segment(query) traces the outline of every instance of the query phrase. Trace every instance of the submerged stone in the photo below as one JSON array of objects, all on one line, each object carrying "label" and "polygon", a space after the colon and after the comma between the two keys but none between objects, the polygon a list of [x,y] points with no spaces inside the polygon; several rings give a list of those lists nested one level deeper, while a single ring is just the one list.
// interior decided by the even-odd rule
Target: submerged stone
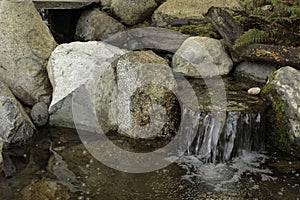
[{"label": "submerged stone", "polygon": [[60,184],[54,181],[38,181],[36,182],[31,184],[22,189],[20,193],[20,195],[21,199],[26,200],[32,200],[51,199],[51,200],[58,199],[62,199],[66,200],[70,199],[67,188]]}]

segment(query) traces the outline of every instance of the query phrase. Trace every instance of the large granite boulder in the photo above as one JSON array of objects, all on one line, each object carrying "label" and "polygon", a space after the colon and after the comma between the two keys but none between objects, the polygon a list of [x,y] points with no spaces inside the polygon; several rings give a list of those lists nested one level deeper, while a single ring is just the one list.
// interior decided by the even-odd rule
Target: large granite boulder
[{"label": "large granite boulder", "polygon": [[276,71],[276,67],[274,64],[266,63],[251,62],[245,61],[238,65],[235,70],[234,73],[235,76],[243,78],[251,79],[258,82],[264,83],[268,80],[268,76],[275,71]]},{"label": "large granite boulder", "polygon": [[[108,81],[112,81],[111,85],[115,86],[114,77],[114,72],[110,66],[111,63],[126,52],[116,47],[101,42],[97,42],[75,42],[68,44],[62,44],[55,49],[50,57],[47,69],[51,83],[53,87],[53,96],[51,104],[49,108],[50,117],[49,122],[50,125],[74,128],[74,124],[72,110],[72,97],[74,92],[83,85],[90,94],[94,94],[95,86],[103,73],[107,72],[105,77]],[[107,101],[103,96],[102,100],[107,108],[108,106]],[[83,111],[81,114],[85,115],[89,114]],[[89,99],[82,94],[84,99]],[[84,122],[81,123],[84,127]],[[106,93],[102,93],[104,96]]]},{"label": "large granite boulder", "polygon": [[270,117],[270,129],[268,137],[269,138],[269,142],[273,143],[277,147],[290,153],[292,149],[296,149],[297,154],[300,155],[300,109],[299,105],[300,99],[300,71],[288,66],[281,68],[273,73],[269,77],[268,83],[263,90],[264,94],[267,94],[271,103],[272,109],[272,114]]},{"label": "large granite boulder", "polygon": [[3,140],[4,144],[17,143],[29,139],[34,133],[36,129],[20,103],[16,99],[9,89],[7,85],[1,82],[0,83],[0,138]]},{"label": "large granite boulder", "polygon": [[6,0],[1,2],[0,23],[0,80],[8,84],[14,95],[24,103],[28,105],[33,105],[38,102],[42,101],[48,104],[50,103],[51,95],[51,86],[47,77],[46,68],[47,61],[56,44],[48,28],[42,20],[32,1],[10,1]]},{"label": "large granite boulder", "polygon": [[176,52],[173,57],[172,64],[174,71],[182,73],[186,76],[207,78],[217,76],[227,75],[231,70],[233,66],[233,63],[231,59],[228,55],[224,47],[220,41],[212,38],[202,37],[196,36],[198,37],[191,37],[184,41],[184,42]]},{"label": "large granite boulder", "polygon": [[218,7],[222,7],[242,9],[243,5],[242,0],[214,0],[210,1],[202,0],[168,0],[161,5],[156,10],[152,16],[152,20],[156,25],[161,27],[174,24],[197,24],[201,23],[205,21],[203,15],[207,12],[209,8],[213,6]]},{"label": "large granite boulder", "polygon": [[89,42],[85,43],[77,42],[69,44],[64,44],[57,47],[52,54],[47,67],[50,79],[54,89],[53,98],[49,109],[50,115],[49,125],[76,128],[93,132],[99,132],[97,129],[101,128],[104,133],[111,131],[117,131],[122,134],[132,138],[145,138],[170,137],[175,135],[177,127],[180,110],[175,94],[176,90],[176,83],[171,69],[163,58],[160,57],[151,51],[133,52],[128,52],[102,42]]},{"label": "large granite boulder", "polygon": [[156,137],[168,138],[175,135],[179,124],[180,110],[178,102],[175,95],[177,85],[171,69],[163,58],[160,57],[151,51],[139,51],[126,54],[119,59],[116,64],[117,80],[117,116],[118,132],[132,138],[158,138]]},{"label": "large granite boulder", "polygon": [[79,19],[77,24],[75,38],[84,41],[90,41],[95,40],[97,41],[106,39],[118,32],[124,31],[125,30],[125,26],[113,18],[98,9],[95,9],[91,10],[87,10],[82,13],[80,18]]},{"label": "large granite boulder", "polygon": [[148,17],[150,16],[157,6],[157,3],[153,0],[112,0],[112,4],[111,6],[113,10],[113,11],[125,24],[129,25],[133,25],[143,21]]}]

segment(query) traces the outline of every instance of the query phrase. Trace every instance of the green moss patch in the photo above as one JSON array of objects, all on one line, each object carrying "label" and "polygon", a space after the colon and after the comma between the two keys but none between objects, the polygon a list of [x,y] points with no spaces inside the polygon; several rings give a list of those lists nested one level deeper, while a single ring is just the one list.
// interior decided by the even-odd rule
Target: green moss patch
[{"label": "green moss patch", "polygon": [[193,36],[211,37],[212,38],[221,39],[221,37],[218,33],[214,28],[211,23],[203,23],[205,24],[193,25],[187,25],[177,26],[173,26],[167,27],[173,30],[179,31],[180,33],[187,34]]},{"label": "green moss patch", "polygon": [[285,113],[285,107],[284,103],[275,93],[274,87],[270,84],[266,84],[262,90],[262,94],[266,96],[270,102],[271,108],[271,109],[268,114],[268,128],[269,132],[267,134],[267,140],[271,145],[275,145],[278,148],[284,151],[289,151],[291,147],[291,139],[289,135],[289,131],[288,120]]}]

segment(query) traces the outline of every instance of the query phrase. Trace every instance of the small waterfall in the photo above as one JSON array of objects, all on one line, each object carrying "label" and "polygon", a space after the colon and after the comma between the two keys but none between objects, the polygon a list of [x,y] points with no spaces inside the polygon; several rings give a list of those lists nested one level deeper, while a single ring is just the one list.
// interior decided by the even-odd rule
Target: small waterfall
[{"label": "small waterfall", "polygon": [[[265,111],[267,106],[263,99],[258,96],[252,96],[247,93],[247,90],[252,87],[259,86],[254,82],[250,82],[246,80],[239,81],[229,78],[224,78],[219,82],[223,82],[223,87],[226,93],[226,105],[224,106],[221,104],[217,105],[211,98],[213,93],[219,94],[220,85],[215,84],[213,90],[209,90],[207,84],[211,82],[200,79],[187,79],[199,101],[195,104],[189,95],[186,94],[184,89],[179,90],[180,96],[183,97],[181,105],[182,112],[181,119],[182,123],[181,131],[186,137],[188,141],[187,146],[181,145],[187,149],[186,155],[196,156],[200,160],[205,163],[221,163],[230,161],[234,158],[242,156],[253,151],[260,151],[264,150],[264,140],[266,129]],[[179,85],[185,85],[181,83],[182,79],[178,78]]]},{"label": "small waterfall", "polygon": [[[194,116],[194,120],[192,120],[193,125],[193,130],[198,129],[197,134],[195,138],[189,138],[189,147],[187,153],[189,155],[195,155],[204,162],[208,163],[225,162],[230,160],[235,157],[241,156],[245,153],[248,153],[252,151],[260,151],[264,149],[264,138],[265,128],[261,113],[243,113],[239,111],[231,111],[227,112],[224,126],[221,130],[221,122],[209,114],[202,112],[197,112],[184,108],[183,117],[187,117],[187,115]],[[187,131],[189,129],[185,127]],[[198,128],[195,126],[198,125]]]}]

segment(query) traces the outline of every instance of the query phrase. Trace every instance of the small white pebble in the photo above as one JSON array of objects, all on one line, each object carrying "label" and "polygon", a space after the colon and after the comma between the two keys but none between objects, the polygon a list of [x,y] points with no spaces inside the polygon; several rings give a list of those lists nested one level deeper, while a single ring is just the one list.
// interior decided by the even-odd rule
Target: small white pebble
[{"label": "small white pebble", "polygon": [[248,94],[252,95],[256,95],[260,94],[261,90],[259,87],[252,87],[254,88],[250,88],[248,91]]}]

